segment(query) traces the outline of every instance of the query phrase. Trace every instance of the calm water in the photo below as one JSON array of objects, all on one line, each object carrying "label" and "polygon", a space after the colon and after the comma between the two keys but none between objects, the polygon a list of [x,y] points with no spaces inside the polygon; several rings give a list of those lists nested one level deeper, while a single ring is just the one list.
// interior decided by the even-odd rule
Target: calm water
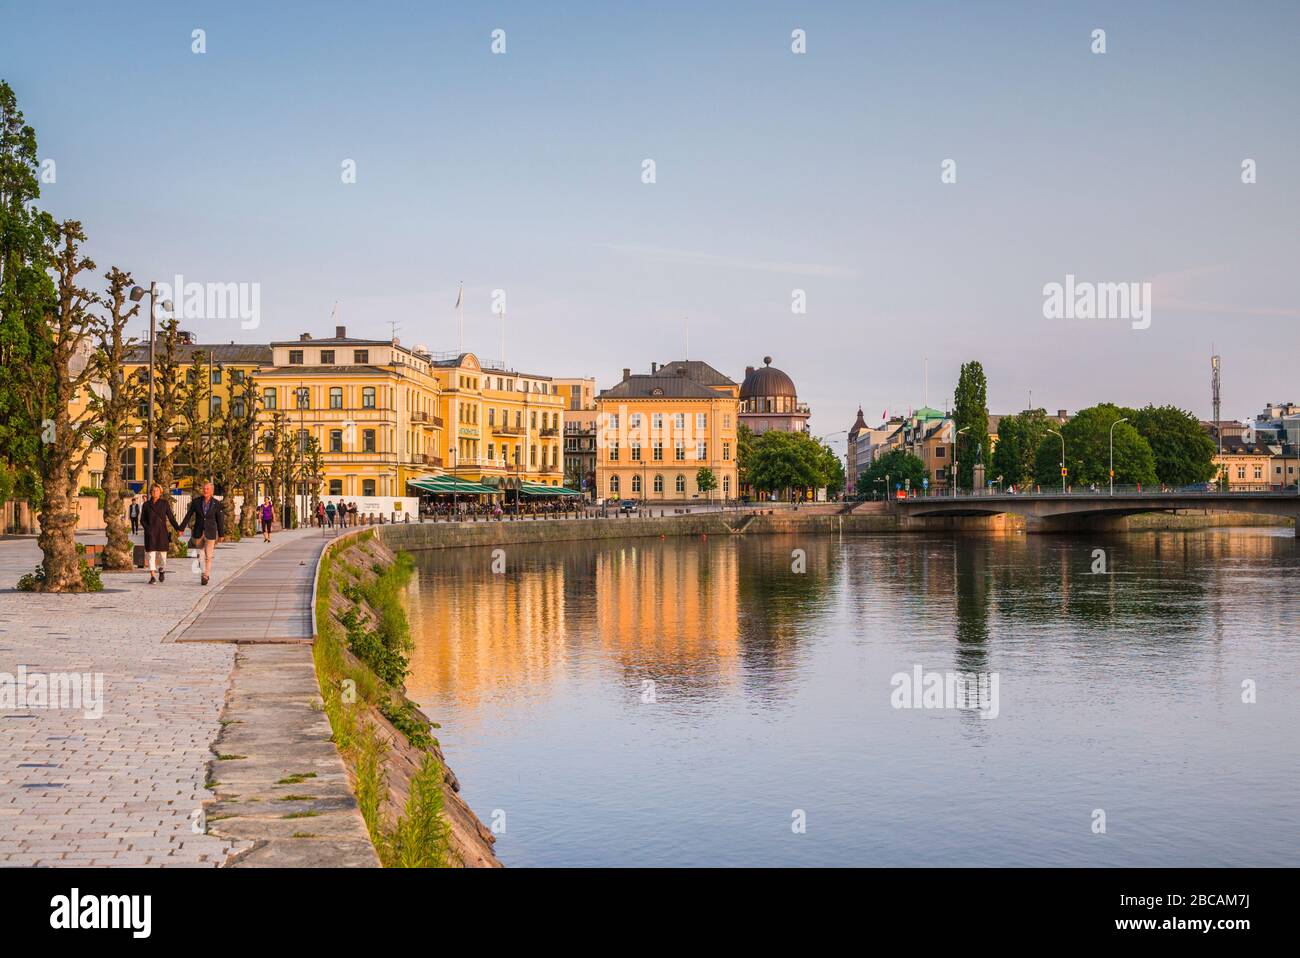
[{"label": "calm water", "polygon": [[[422,553],[410,598],[416,643],[408,689],[433,719],[466,798],[484,821],[506,812],[496,850],[507,865],[1300,865],[1300,548],[1290,530],[1245,529],[1116,537],[766,537],[576,543],[507,548],[507,573],[492,575],[489,549]],[[986,719],[972,710],[895,709],[892,675],[923,671],[998,673],[998,716]],[[1091,575],[1094,548],[1106,549],[1110,573]],[[1106,834],[1092,833],[1093,809],[1105,810]],[[795,548],[806,551],[806,573],[790,571]],[[1242,704],[1242,682],[1257,685],[1257,704]],[[806,834],[791,831],[796,808],[806,815]]]}]

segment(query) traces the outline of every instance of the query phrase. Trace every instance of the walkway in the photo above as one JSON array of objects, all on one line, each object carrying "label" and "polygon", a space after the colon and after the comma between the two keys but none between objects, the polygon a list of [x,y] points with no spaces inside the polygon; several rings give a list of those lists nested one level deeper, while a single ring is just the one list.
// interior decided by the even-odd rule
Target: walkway
[{"label": "walkway", "polygon": [[212,586],[202,587],[188,560],[173,560],[167,582],[150,586],[145,572],[104,573],[104,592],[78,595],[31,595],[14,592],[14,582],[40,560],[35,539],[0,540],[0,674],[11,682],[24,665],[30,674],[83,673],[102,682],[102,709],[0,707],[0,865],[220,865],[241,848],[232,839],[194,831],[204,803],[214,796],[203,787],[235,661],[235,645],[166,643],[163,638],[215,598],[249,564],[304,539],[319,547],[320,531],[281,532],[271,547],[256,537],[223,545],[217,550]]}]

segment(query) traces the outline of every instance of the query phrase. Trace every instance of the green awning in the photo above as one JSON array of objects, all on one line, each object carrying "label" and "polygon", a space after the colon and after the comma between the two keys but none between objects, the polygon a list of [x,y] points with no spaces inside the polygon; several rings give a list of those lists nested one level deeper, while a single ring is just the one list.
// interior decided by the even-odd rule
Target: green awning
[{"label": "green awning", "polygon": [[449,476],[430,476],[408,481],[408,485],[425,492],[439,494],[495,495],[498,490],[492,487]]},{"label": "green awning", "polygon": [[553,486],[542,483],[523,481],[519,489],[524,495],[537,496],[581,496],[583,493],[560,486]]}]

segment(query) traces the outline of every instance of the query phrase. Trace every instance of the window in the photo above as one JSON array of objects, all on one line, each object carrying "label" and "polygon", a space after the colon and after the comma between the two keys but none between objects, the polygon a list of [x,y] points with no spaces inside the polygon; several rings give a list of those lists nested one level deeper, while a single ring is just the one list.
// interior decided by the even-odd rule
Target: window
[{"label": "window", "polygon": [[686,418],[684,413],[678,413],[674,415],[674,428],[678,430],[684,430]]},{"label": "window", "polygon": [[654,413],[652,416],[652,428],[655,430],[662,430],[663,426],[663,413]]},{"label": "window", "polygon": [[299,387],[296,391],[296,407],[299,409],[310,409],[310,390],[306,387]]},{"label": "window", "polygon": [[376,452],[376,431],[372,429],[363,430],[362,452],[372,453]]},{"label": "window", "polygon": [[341,497],[343,493],[343,484],[341,479],[331,479],[329,482],[329,495],[332,497]]},{"label": "window", "polygon": [[342,387],[331,387],[329,393],[329,407],[332,409],[343,409],[343,392]]},{"label": "window", "polygon": [[614,462],[619,461],[619,446],[618,442],[612,442],[609,446],[609,461]]},{"label": "window", "polygon": [[679,440],[675,442],[674,451],[674,455],[675,461],[685,461],[685,446],[683,441]]},{"label": "window", "polygon": [[245,371],[241,369],[234,369],[232,372],[232,376],[231,380],[232,384],[237,385],[242,384],[245,379]]},{"label": "window", "polygon": [[365,349],[354,350],[354,364],[369,364],[369,352]]},{"label": "window", "polygon": [[616,474],[610,476],[609,485],[609,490],[611,494],[616,495],[619,493],[620,489],[619,476]]},{"label": "window", "polygon": [[375,387],[363,387],[362,392],[362,407],[369,409],[376,408],[376,394]]},{"label": "window", "polygon": [[662,494],[663,490],[663,476],[660,474],[656,474],[653,479],[653,489],[655,493]]},{"label": "window", "polygon": [[1254,466],[1254,478],[1257,480],[1262,478],[1262,470],[1260,466]]},{"label": "window", "polygon": [[934,446],[934,454],[935,458],[945,458],[945,446],[941,445]]},{"label": "window", "polygon": [[655,440],[652,444],[652,457],[654,461],[662,461],[663,457],[663,443],[659,440]]},{"label": "window", "polygon": [[210,376],[210,380],[211,384],[216,385],[222,384],[223,378],[223,369],[219,366],[215,366],[211,369]]},{"label": "window", "polygon": [[641,461],[641,446],[639,441],[634,441],[630,443],[631,457],[631,461]]},{"label": "window", "polygon": [[1237,471],[1237,478],[1243,481],[1246,477],[1245,470],[1245,466],[1238,466]]},{"label": "window", "polygon": [[343,435],[342,430],[331,430],[329,442],[329,451],[333,453],[341,453],[343,450]]},{"label": "window", "polygon": [[331,365],[335,363],[335,350],[321,350],[320,355],[320,363],[323,365]]},{"label": "window", "polygon": [[730,443],[725,440],[722,444],[722,457],[723,461],[730,461]]},{"label": "window", "polygon": [[222,409],[222,397],[219,395],[214,395],[210,397],[210,416],[215,417],[221,415]]},{"label": "window", "polygon": [[699,441],[696,445],[696,459],[702,461],[708,460],[707,442]]},{"label": "window", "polygon": [[731,483],[730,476],[724,476],[722,482],[722,488],[723,496],[725,497],[729,496],[731,488]]},{"label": "window", "polygon": [[489,406],[488,413],[488,427],[495,427],[495,409],[490,407]]},{"label": "window", "polygon": [[631,482],[631,491],[634,493],[641,493],[641,478],[639,474],[633,474]]},{"label": "window", "polygon": [[607,414],[607,428],[611,430],[618,430],[619,426],[619,418],[618,414]]},{"label": "window", "polygon": [[723,419],[723,429],[731,429],[731,414],[724,414]]},{"label": "window", "polygon": [[680,494],[684,494],[686,490],[686,480],[684,475],[678,474],[676,477],[675,484],[676,492]]},{"label": "window", "polygon": [[266,387],[263,391],[263,405],[264,409],[271,410],[277,409],[277,390],[273,387]]},{"label": "window", "polygon": [[304,354],[302,350],[289,350],[289,365],[302,365]]},{"label": "window", "polygon": [[530,428],[535,430],[537,427],[537,414],[535,411],[530,414]]},{"label": "window", "polygon": [[522,421],[522,410],[516,410],[515,419],[515,427],[517,430],[522,429],[523,422]]},{"label": "window", "polygon": [[639,413],[632,413],[629,417],[629,429],[638,429],[641,427],[642,419],[642,415]]},{"label": "window", "polygon": [[376,483],[374,479],[364,479],[362,482],[362,496],[374,497],[376,493]]},{"label": "window", "polygon": [[297,451],[304,454],[308,449],[310,441],[310,434],[305,428],[297,431]]},{"label": "window", "polygon": [[237,418],[243,418],[245,415],[245,403],[242,397],[236,397],[232,402],[232,415]]},{"label": "window", "polygon": [[134,447],[129,447],[122,450],[121,459],[121,478],[125,481],[135,481],[136,477],[136,451]]},{"label": "window", "polygon": [[696,429],[702,431],[707,429],[707,413],[696,413]]},{"label": "window", "polygon": [[265,432],[263,435],[263,448],[265,453],[274,453],[276,445],[276,438],[274,432]]},{"label": "window", "polygon": [[535,467],[537,464],[537,446],[534,444],[530,446],[530,465]]},{"label": "window", "polygon": [[490,442],[487,446],[487,458],[489,462],[495,462],[494,449],[494,444]]}]

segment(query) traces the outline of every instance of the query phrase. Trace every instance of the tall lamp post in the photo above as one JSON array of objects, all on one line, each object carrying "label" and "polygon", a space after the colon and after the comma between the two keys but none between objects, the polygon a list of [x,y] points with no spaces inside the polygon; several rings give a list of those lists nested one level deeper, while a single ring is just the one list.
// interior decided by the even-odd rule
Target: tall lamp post
[{"label": "tall lamp post", "polygon": [[1120,423],[1128,421],[1127,416],[1112,423],[1109,430],[1109,493],[1112,497],[1114,493],[1114,475],[1113,434],[1115,426]]},{"label": "tall lamp post", "polygon": [[1058,436],[1061,440],[1062,449],[1060,466],[1061,470],[1061,478],[1062,494],[1065,494],[1066,490],[1065,450],[1065,441],[1062,433],[1056,430],[1048,429],[1047,432]]},{"label": "tall lamp post", "polygon": [[[150,300],[149,315],[149,391],[147,415],[147,457],[146,470],[147,476],[145,494],[147,499],[154,480],[154,420],[156,313],[155,303],[156,295],[156,283],[151,281],[147,291]],[[129,294],[129,300],[138,304],[143,298],[147,290],[138,285],[134,285]],[[162,305],[164,309],[170,311],[172,307],[171,301],[164,301]],[[171,490],[164,490],[165,494],[169,495]]]},{"label": "tall lamp post", "polygon": [[958,460],[959,436],[969,431],[969,427],[962,427],[954,432],[953,448],[952,485],[954,498],[958,495]]}]

